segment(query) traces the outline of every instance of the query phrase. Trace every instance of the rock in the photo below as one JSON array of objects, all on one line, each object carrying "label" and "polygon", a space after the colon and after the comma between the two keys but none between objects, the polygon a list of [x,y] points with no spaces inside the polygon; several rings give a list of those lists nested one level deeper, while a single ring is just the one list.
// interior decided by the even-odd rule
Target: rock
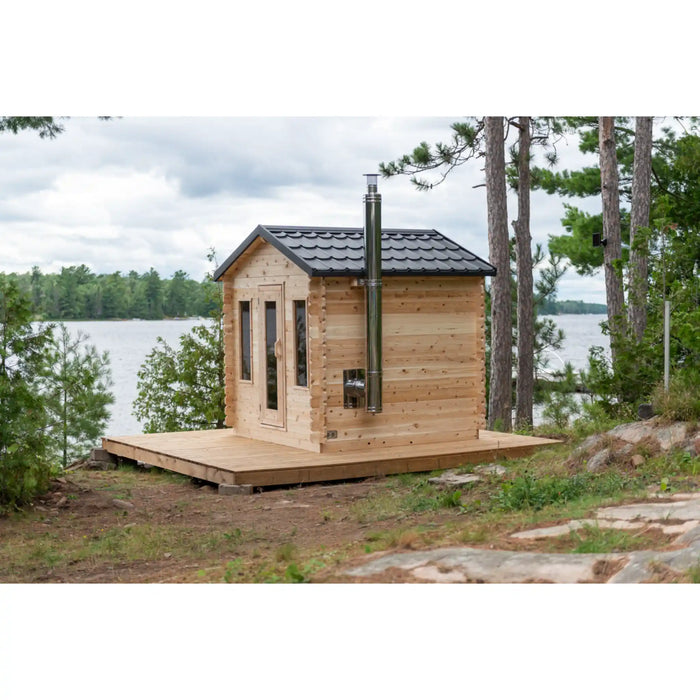
[{"label": "rock", "polygon": [[[253,493],[253,485],[249,484],[218,484],[218,493],[221,495],[249,495]],[[269,507],[264,509],[269,509]]]},{"label": "rock", "polygon": [[217,490],[212,485],[208,484],[204,484],[198,488],[199,491],[210,492],[208,493],[213,493]]},{"label": "rock", "polygon": [[116,463],[109,461],[94,460],[90,460],[86,462],[85,466],[89,469],[111,470],[116,468]]},{"label": "rock", "polygon": [[67,497],[63,496],[57,501],[56,506],[57,507],[59,508],[63,506],[67,503]]},{"label": "rock", "polygon": [[114,498],[111,503],[116,507],[126,510],[132,510],[135,506],[130,502]]},{"label": "rock", "polygon": [[655,431],[655,427],[645,422],[637,422],[619,425],[607,432],[606,435],[617,438],[626,442],[636,444],[649,437],[653,437]]},{"label": "rock", "polygon": [[597,517],[602,518],[622,520],[631,520],[658,521],[665,525],[667,520],[700,520],[700,501],[695,499],[691,500],[630,504],[619,506],[604,507],[597,510]]},{"label": "rock", "polygon": [[566,523],[559,525],[523,531],[511,534],[510,537],[516,539],[539,539],[551,537],[557,537],[569,534],[571,532],[582,528],[588,524],[592,524],[596,521],[588,520],[573,520]]},{"label": "rock", "polygon": [[488,475],[504,475],[508,470],[504,467],[496,463],[490,463],[492,464],[478,466],[474,470],[476,473]]},{"label": "rock", "polygon": [[90,461],[101,462],[111,462],[112,464],[116,464],[117,460],[115,456],[110,453],[106,450],[101,448],[93,448],[90,453]]},{"label": "rock", "polygon": [[656,430],[654,436],[663,451],[667,451],[683,443],[685,440],[687,429],[687,424],[679,422]]},{"label": "rock", "polygon": [[611,455],[610,449],[605,448],[593,456],[586,464],[586,470],[593,473],[599,471],[606,466]]},{"label": "rock", "polygon": [[637,414],[640,419],[645,420],[652,418],[654,415],[654,410],[651,404],[640,404],[638,408]]},{"label": "rock", "polygon": [[587,453],[591,450],[598,448],[604,439],[603,435],[595,434],[587,437],[576,449],[574,453],[576,455],[580,455],[584,453]]},{"label": "rock", "polygon": [[645,463],[645,459],[641,454],[636,454],[631,457],[631,462],[634,467],[638,467]]},{"label": "rock", "polygon": [[458,474],[453,471],[447,471],[436,477],[428,478],[428,482],[440,486],[447,486],[451,487],[464,485],[481,480],[480,476],[473,474]]},{"label": "rock", "polygon": [[694,456],[700,456],[700,433],[697,433],[692,439],[691,437],[690,445],[694,452]]}]

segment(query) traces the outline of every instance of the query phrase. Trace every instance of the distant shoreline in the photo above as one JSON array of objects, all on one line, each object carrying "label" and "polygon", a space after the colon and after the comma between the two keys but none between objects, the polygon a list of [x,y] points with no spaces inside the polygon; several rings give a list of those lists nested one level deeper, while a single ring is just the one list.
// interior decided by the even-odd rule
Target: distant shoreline
[{"label": "distant shoreline", "polygon": [[128,322],[137,321],[142,322],[165,321],[206,321],[210,319],[199,316],[193,316],[191,317],[166,317],[155,319],[131,318],[102,318],[98,319],[94,318],[48,318],[34,319],[33,322],[38,323],[63,323],[86,322],[92,323],[111,322]]}]

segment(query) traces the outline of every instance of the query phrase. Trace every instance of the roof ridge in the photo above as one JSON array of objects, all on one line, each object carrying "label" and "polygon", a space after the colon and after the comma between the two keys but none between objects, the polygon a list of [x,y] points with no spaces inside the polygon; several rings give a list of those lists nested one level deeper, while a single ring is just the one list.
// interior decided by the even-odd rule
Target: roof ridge
[{"label": "roof ridge", "polygon": [[[272,230],[291,231],[299,232],[306,231],[330,232],[334,231],[345,232],[363,232],[363,227],[339,227],[317,226],[269,225],[259,225],[268,231]],[[444,235],[434,229],[422,228],[394,227],[382,227],[382,233],[422,233],[438,235],[444,237]]]}]

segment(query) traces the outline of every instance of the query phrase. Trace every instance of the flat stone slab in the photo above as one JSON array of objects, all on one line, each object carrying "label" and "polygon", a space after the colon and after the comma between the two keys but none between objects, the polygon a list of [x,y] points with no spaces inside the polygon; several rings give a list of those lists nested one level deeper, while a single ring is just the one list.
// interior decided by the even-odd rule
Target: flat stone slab
[{"label": "flat stone slab", "polygon": [[514,533],[509,537],[517,539],[540,539],[565,535],[583,528],[587,526],[594,527],[598,527],[602,529],[618,529],[622,530],[637,529],[649,526],[649,523],[644,521],[635,521],[600,519],[585,519],[583,520],[573,520],[563,524]]},{"label": "flat stone slab", "polygon": [[678,493],[672,493],[659,491],[649,492],[649,496],[661,500],[670,500],[675,501],[700,499],[700,492],[686,493],[676,492]]},{"label": "flat stone slab", "polygon": [[689,520],[683,523],[665,525],[661,522],[656,522],[642,519],[638,520],[584,519],[586,520],[573,520],[563,524],[514,533],[509,536],[514,539],[541,539],[566,535],[573,531],[577,531],[587,526],[603,529],[632,530],[652,527],[651,528],[660,529],[664,534],[684,534],[700,524],[700,520]]},{"label": "flat stone slab", "polygon": [[475,474],[458,474],[453,471],[447,471],[436,477],[429,478],[428,482],[436,485],[453,487],[457,486],[461,486],[482,480],[480,476]]},{"label": "flat stone slab", "polygon": [[601,518],[620,520],[632,520],[639,519],[649,521],[660,521],[672,519],[686,520],[700,520],[700,499],[689,500],[649,503],[640,503],[602,508],[597,511],[597,515]]},{"label": "flat stone slab", "polygon": [[652,577],[655,564],[662,564],[681,573],[698,564],[700,557],[700,524],[678,538],[688,547],[671,551],[641,551],[622,554],[554,554],[484,550],[471,548],[445,548],[420,552],[406,552],[389,554],[347,571],[346,575],[369,578],[383,574],[394,567],[403,570],[420,580],[439,583],[457,582],[512,583],[538,582],[569,583],[589,582],[606,578],[598,572],[607,567],[622,566],[621,570],[607,579],[607,583],[640,583]]},{"label": "flat stone slab", "polygon": [[510,537],[514,539],[539,539],[552,537],[556,537],[569,534],[570,532],[575,531],[595,521],[573,520],[563,524],[541,528],[534,529],[511,534]]},{"label": "flat stone slab", "polygon": [[627,559],[622,554],[552,554],[525,552],[493,551],[468,548],[444,548],[426,552],[397,553],[384,556],[346,572],[350,576],[370,577],[381,574],[392,568],[399,568],[422,580],[436,582],[473,582],[498,583],[537,582],[574,583],[596,580],[596,571],[602,564],[614,565]]},{"label": "flat stone slab", "polygon": [[496,463],[490,463],[492,464],[478,466],[474,468],[474,472],[479,474],[490,475],[504,475],[507,471],[506,467]]}]

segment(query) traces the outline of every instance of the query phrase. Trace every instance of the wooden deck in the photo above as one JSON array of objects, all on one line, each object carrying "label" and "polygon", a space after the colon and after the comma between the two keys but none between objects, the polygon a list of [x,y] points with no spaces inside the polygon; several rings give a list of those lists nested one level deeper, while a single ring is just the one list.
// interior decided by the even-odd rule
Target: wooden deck
[{"label": "wooden deck", "polygon": [[306,483],[451,468],[463,464],[496,459],[500,457],[517,457],[529,454],[537,448],[559,441],[497,432],[481,431],[479,439],[406,447],[382,448],[359,452],[331,453],[317,453],[262,441],[234,436],[232,429],[152,434],[102,438],[103,448],[113,455],[134,460],[215,483],[267,486]]}]

